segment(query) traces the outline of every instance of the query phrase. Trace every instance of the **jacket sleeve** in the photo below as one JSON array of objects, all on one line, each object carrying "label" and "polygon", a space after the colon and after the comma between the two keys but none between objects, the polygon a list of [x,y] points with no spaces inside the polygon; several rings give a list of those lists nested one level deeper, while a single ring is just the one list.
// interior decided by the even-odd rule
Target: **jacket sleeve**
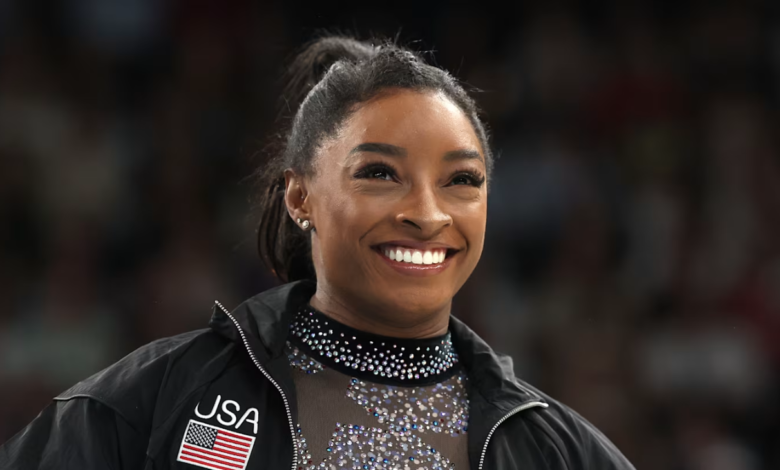
[{"label": "jacket sleeve", "polygon": [[146,453],[146,440],[113,410],[93,399],[85,397],[78,397],[63,401],[55,401],[47,407],[25,428],[0,447],[0,468],[6,470],[39,470],[142,469]]}]

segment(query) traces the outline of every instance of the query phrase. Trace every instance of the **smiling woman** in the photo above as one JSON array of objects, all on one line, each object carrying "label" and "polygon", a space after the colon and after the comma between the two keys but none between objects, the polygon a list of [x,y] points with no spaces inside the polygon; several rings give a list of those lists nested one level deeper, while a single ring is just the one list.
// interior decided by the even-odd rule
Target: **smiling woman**
[{"label": "smiling woman", "polygon": [[312,259],[318,282],[311,304],[341,322],[364,331],[398,337],[427,337],[446,333],[452,299],[474,269],[482,253],[487,211],[486,164],[479,138],[461,109],[442,92],[406,90],[387,92],[356,109],[339,129],[337,137],[322,144],[314,154],[312,172],[301,174],[291,169],[286,172],[286,207],[293,219],[309,220],[315,229],[310,235]]},{"label": "smiling woman", "polygon": [[450,314],[453,298],[475,269],[483,249],[492,158],[487,133],[472,99],[451,75],[392,43],[364,43],[349,38],[327,37],[308,45],[292,63],[287,96],[295,112],[281,150],[258,174],[262,192],[259,207],[258,247],[262,258],[285,285],[257,295],[230,311],[217,302],[209,329],[154,342],[59,396],[38,418],[0,450],[0,468],[204,468],[224,470],[263,469],[631,469],[631,465],[605,436],[573,411],[514,376],[510,362]]}]

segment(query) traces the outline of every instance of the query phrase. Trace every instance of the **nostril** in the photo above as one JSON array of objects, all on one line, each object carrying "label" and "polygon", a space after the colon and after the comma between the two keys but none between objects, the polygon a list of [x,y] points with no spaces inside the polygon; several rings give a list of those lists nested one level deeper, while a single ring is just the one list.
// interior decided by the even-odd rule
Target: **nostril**
[{"label": "nostril", "polygon": [[422,227],[421,227],[410,219],[404,219],[403,222],[405,224],[411,225],[411,226],[416,228],[422,230]]}]

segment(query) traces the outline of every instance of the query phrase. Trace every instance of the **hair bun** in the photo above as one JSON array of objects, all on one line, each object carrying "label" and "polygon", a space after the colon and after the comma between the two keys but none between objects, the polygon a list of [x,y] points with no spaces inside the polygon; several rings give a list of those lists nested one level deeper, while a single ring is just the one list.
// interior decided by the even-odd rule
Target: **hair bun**
[{"label": "hair bun", "polygon": [[321,80],[334,64],[340,61],[355,63],[369,59],[377,53],[379,48],[369,43],[362,42],[352,38],[337,36],[330,36],[315,40],[306,45],[295,57],[288,69],[286,90],[285,95],[288,107],[293,105],[296,110],[312,88]]}]

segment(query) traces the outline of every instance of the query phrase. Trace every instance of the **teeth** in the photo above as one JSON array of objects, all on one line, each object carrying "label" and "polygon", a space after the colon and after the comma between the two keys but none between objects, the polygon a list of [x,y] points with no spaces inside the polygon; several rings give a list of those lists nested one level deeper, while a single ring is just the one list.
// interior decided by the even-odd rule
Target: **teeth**
[{"label": "teeth", "polygon": [[424,251],[406,248],[394,247],[390,247],[383,250],[385,256],[394,261],[409,263],[420,265],[420,264],[429,265],[442,263],[446,257],[446,250],[443,249],[429,250]]}]

